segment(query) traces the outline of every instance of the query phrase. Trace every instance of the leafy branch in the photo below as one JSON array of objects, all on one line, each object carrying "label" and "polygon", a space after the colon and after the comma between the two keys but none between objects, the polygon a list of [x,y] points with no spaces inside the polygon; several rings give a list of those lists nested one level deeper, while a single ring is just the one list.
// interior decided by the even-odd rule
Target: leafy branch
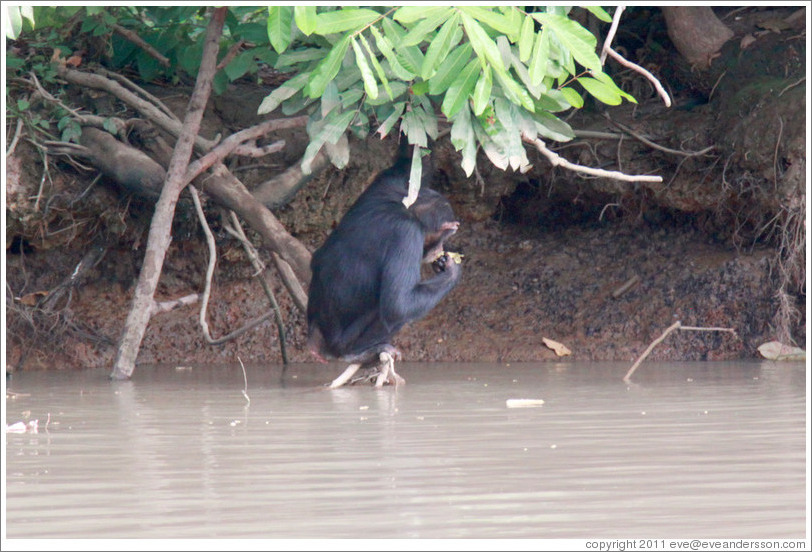
[{"label": "leafy branch", "polygon": [[[415,160],[438,134],[440,125],[450,125],[450,140],[462,157],[461,166],[469,177],[474,173],[477,152],[480,148],[497,168],[527,170],[530,166],[524,143],[533,144],[554,163],[579,171],[585,168],[550,156],[543,140],[569,141],[575,133],[557,114],[583,106],[585,93],[610,106],[636,100],[617,86],[603,70],[595,36],[569,16],[569,8],[551,7],[532,12],[513,7],[447,6],[357,7],[275,6],[268,8],[268,35],[278,57],[275,67],[295,75],[267,96],[259,108],[260,115],[280,108],[286,115],[303,112],[310,116],[308,130],[311,142],[302,162],[304,171],[323,146],[334,147],[347,130],[364,139],[372,130],[383,138],[397,128],[415,148]],[[585,8],[606,23],[613,19],[599,6]],[[598,171],[601,176],[632,180],[621,172]],[[411,179],[419,181],[419,162]],[[659,180],[655,175],[632,179]]]}]

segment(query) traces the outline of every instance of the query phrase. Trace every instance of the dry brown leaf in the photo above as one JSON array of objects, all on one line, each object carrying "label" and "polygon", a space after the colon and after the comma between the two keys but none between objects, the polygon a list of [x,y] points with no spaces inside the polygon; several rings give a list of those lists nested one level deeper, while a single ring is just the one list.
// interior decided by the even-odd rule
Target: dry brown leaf
[{"label": "dry brown leaf", "polygon": [[571,350],[564,345],[549,338],[543,337],[542,339],[544,344],[549,348],[555,352],[557,356],[566,356],[571,354]]},{"label": "dry brown leaf", "polygon": [[37,291],[35,292],[29,293],[17,299],[22,304],[29,306],[36,306],[39,297],[44,297],[48,295],[48,291]]}]

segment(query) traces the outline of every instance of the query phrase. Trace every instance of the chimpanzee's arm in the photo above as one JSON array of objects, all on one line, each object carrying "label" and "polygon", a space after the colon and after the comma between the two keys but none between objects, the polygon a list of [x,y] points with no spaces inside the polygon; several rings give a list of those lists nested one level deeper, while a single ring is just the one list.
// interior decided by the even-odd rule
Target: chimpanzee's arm
[{"label": "chimpanzee's arm", "polygon": [[422,234],[418,225],[413,222],[409,224],[402,223],[391,227],[395,234],[391,241],[392,245],[387,250],[384,262],[381,283],[380,308],[383,321],[390,327],[397,327],[425,316],[458,282],[461,272],[461,266],[455,263],[448,263],[447,270],[421,281],[420,267],[422,258]]}]

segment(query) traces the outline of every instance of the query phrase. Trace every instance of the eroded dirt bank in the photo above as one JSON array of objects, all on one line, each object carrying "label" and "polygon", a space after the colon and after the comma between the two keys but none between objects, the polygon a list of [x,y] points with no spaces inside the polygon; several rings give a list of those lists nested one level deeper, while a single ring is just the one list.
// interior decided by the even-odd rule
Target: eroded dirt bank
[{"label": "eroded dirt bank", "polygon": [[[663,184],[642,186],[583,177],[552,167],[538,155],[530,155],[535,167],[526,175],[501,172],[480,156],[478,178],[466,178],[447,139],[436,143],[436,188],[449,197],[463,225],[448,245],[464,255],[462,283],[426,319],[406,327],[395,340],[406,360],[493,361],[552,360],[558,358],[541,340],[546,337],[567,345],[575,359],[633,360],[671,323],[732,328],[738,333],[675,332],[656,348],[650,358],[676,360],[750,358],[762,342],[778,339],[803,345],[806,334],[805,235],[806,193],[805,108],[806,85],[797,75],[806,54],[797,30],[761,33],[746,53],[757,60],[782,59],[781,64],[759,63],[759,79],[744,70],[737,40],[757,30],[768,14],[753,10],[737,28],[737,37],[723,53],[728,61],[700,75],[667,52],[648,60],[673,82],[675,108],[667,109],[645,84],[616,69],[617,81],[641,101],[607,109],[589,106],[569,121],[573,128],[616,135],[612,139],[578,139],[555,149],[574,162],[632,173],[662,174]],[[143,254],[152,205],[126,194],[94,171],[65,158],[50,158],[46,174],[42,158],[30,144],[22,141],[7,163],[7,369],[59,369],[111,365]],[[393,160],[396,144],[373,137],[361,142],[352,139],[351,162],[345,170],[326,169],[276,213],[287,229],[313,251],[370,180]],[[138,361],[183,364],[203,362],[281,362],[277,330],[271,320],[224,346],[210,346],[201,338],[196,304],[154,315],[148,327]],[[208,319],[215,338],[268,310],[267,302],[239,245],[222,230],[220,211],[210,203],[206,210],[217,239],[219,258]],[[167,300],[202,291],[208,253],[189,200],[181,199],[157,300]],[[205,125],[208,137],[249,127],[268,88],[243,83],[211,102]],[[239,160],[231,168],[251,189],[299,159],[306,143],[303,132],[285,132],[286,150],[262,162]],[[311,361],[304,348],[304,316],[294,308],[273,270],[267,275],[281,307],[291,361]],[[153,91],[181,114],[186,100],[176,90],[157,88]],[[620,130],[617,122],[672,152],[653,147]]]}]

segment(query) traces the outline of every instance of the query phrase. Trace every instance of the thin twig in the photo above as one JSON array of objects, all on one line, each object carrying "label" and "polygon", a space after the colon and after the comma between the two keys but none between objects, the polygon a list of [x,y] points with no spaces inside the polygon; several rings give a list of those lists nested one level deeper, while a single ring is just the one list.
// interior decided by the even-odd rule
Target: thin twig
[{"label": "thin twig", "polygon": [[643,361],[659,343],[660,343],[671,333],[676,330],[693,331],[719,331],[732,333],[736,336],[736,332],[734,328],[714,327],[705,327],[683,326],[679,320],[666,329],[661,335],[652,342],[630,368],[622,380],[628,384],[632,375]]},{"label": "thin twig", "polygon": [[166,106],[161,99],[148,92],[123,75],[102,68],[98,69],[101,74],[119,82],[127,86],[132,91],[143,96],[145,98],[152,102],[168,116],[176,121],[180,122],[180,120],[175,113]]},{"label": "thin twig", "polygon": [[625,8],[625,6],[617,6],[613,16],[613,21],[605,39],[600,58],[601,65],[605,64],[605,60],[618,27],[621,15]]},{"label": "thin twig", "polygon": [[783,131],[783,122],[782,117],[779,116],[779,130],[777,139],[775,144],[774,153],[774,159],[773,163],[774,173],[774,189],[777,189],[778,185],[778,164],[777,159]]},{"label": "thin twig", "polygon": [[15,150],[20,137],[23,126],[23,121],[21,117],[17,117],[17,123],[14,135],[10,145],[6,153],[6,157],[7,159],[12,156]]},{"label": "thin twig", "polygon": [[233,44],[229,50],[226,54],[220,61],[216,67],[217,72],[222,69],[228,65],[240,51],[244,44],[245,44],[245,40],[240,39],[237,43]]},{"label": "thin twig", "polygon": [[286,350],[286,333],[284,327],[281,311],[273,293],[263,275],[265,268],[259,258],[257,251],[247,238],[236,214],[230,210],[230,217],[232,221],[232,226],[226,225],[224,228],[241,243],[250,261],[256,272],[255,274],[271,304],[275,317],[280,343],[280,351],[284,365],[290,364]]},{"label": "thin twig", "polygon": [[708,103],[710,103],[714,93],[716,89],[727,72],[727,70],[724,70],[718,78],[712,88],[708,96]]},{"label": "thin twig", "polygon": [[627,133],[638,140],[652,148],[671,154],[689,157],[702,155],[714,149],[713,145],[698,151],[692,152],[688,152],[674,149],[659,145],[646,138],[633,130],[629,127],[611,119],[608,114],[604,113],[605,118],[613,125]]},{"label": "thin twig", "polygon": [[149,55],[158,61],[163,66],[168,68],[171,64],[170,60],[159,52],[153,47],[147,43],[133,31],[122,26],[115,22],[112,26],[113,30],[142,49]]},{"label": "thin twig", "polygon": [[38,211],[44,188],[44,184],[47,176],[50,180],[50,175],[48,166],[48,156],[47,152],[43,152],[43,172],[36,200],[34,207],[34,211]]},{"label": "thin twig", "polygon": [[235,338],[264,322],[276,313],[272,310],[228,334],[216,339],[212,337],[206,318],[211,289],[211,285],[216,261],[216,247],[213,235],[206,221],[197,189],[190,184],[188,188],[193,200],[200,223],[205,235],[209,251],[209,259],[204,290],[201,296],[201,304],[199,314],[199,320],[204,337],[209,344],[219,345]]},{"label": "thin twig", "polygon": [[247,393],[247,376],[246,371],[244,365],[239,356],[238,355],[238,360],[242,369],[242,371],[244,378],[244,388],[242,392],[242,393],[246,400],[249,405],[250,405],[250,398]]},{"label": "thin twig", "polygon": [[570,170],[600,177],[612,178],[623,181],[632,182],[662,182],[662,177],[654,175],[629,175],[616,171],[610,171],[588,167],[572,163],[558,155],[554,152],[547,148],[546,144],[540,138],[523,135],[523,140],[528,143],[535,145],[538,150],[550,161],[553,166],[561,166]]},{"label": "thin twig", "polygon": [[806,80],[806,77],[802,77],[802,78],[795,82],[790,84],[783,89],[781,91],[778,95],[778,97],[782,96],[784,92],[800,84]]},{"label": "thin twig", "polygon": [[612,48],[606,48],[606,52],[617,61],[621,64],[645,76],[653,85],[664,102],[666,107],[670,107],[672,104],[670,97],[658,79],[650,72],[641,66],[634,63],[626,59]]}]

